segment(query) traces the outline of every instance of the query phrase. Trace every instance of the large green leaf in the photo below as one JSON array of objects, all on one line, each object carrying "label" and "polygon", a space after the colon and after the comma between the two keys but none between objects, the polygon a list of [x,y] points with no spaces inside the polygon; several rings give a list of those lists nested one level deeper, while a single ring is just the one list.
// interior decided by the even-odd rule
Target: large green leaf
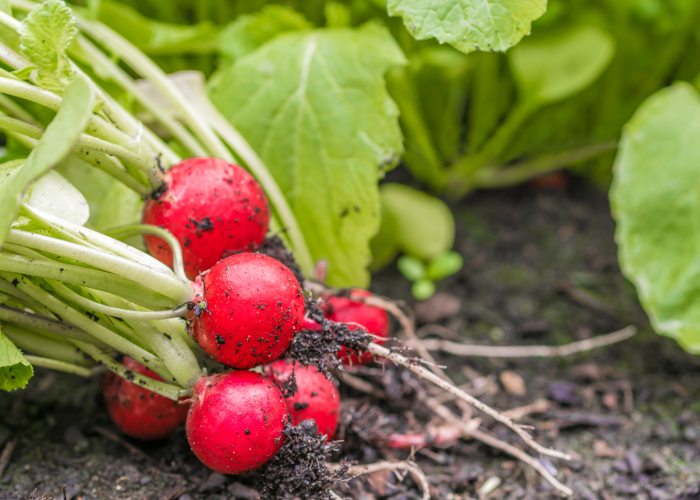
[{"label": "large green leaf", "polygon": [[289,7],[278,5],[269,5],[262,8],[260,12],[240,16],[228,26],[222,35],[220,52],[233,61],[253,51],[279,34],[288,32],[308,30],[313,28],[312,24],[301,14]]},{"label": "large green leaf", "polygon": [[7,182],[0,184],[0,244],[2,244],[20,205],[24,191],[31,182],[48,170],[54,167],[69,155],[79,135],[86,127],[93,110],[95,101],[94,91],[88,79],[78,73],[66,88],[61,108],[46,129],[36,147],[30,154],[23,166],[12,175]]},{"label": "large green leaf", "polygon": [[28,381],[33,376],[33,369],[30,363],[24,357],[19,349],[4,335],[0,328],[0,390],[8,391],[25,387]]},{"label": "large green leaf", "polygon": [[29,61],[38,67],[37,81],[43,88],[61,93],[72,77],[73,71],[66,53],[66,49],[77,32],[71,11],[62,0],[48,0],[31,11],[24,21],[20,30],[22,51]]},{"label": "large green leaf", "polygon": [[389,15],[402,16],[406,28],[418,39],[436,38],[440,43],[447,43],[466,53],[479,50],[503,51],[518,43],[526,35],[530,33],[531,22],[544,14],[548,0],[446,0],[442,1],[424,0],[388,0]]},{"label": "large green leaf", "polygon": [[368,25],[358,29],[338,28],[279,35],[219,74],[210,90],[212,101],[260,155],[288,199],[315,259],[329,259],[329,282],[336,286],[366,286],[370,277],[365,269],[370,259],[368,241],[377,232],[379,224],[379,204],[377,182],[384,170],[394,164],[401,152],[401,140],[396,107],[386,92],[383,75],[388,68],[404,63],[403,55],[387,30],[376,25]]},{"label": "large green leaf", "polygon": [[610,193],[613,211],[617,223],[616,240],[619,246],[619,258],[624,274],[635,284],[641,301],[656,331],[674,338],[688,351],[700,354],[700,216],[700,96],[689,84],[679,83],[653,94],[638,110],[625,127],[614,169],[614,182]]},{"label": "large green leaf", "polygon": [[543,104],[563,100],[583,90],[596,80],[609,64],[614,53],[615,45],[614,39],[601,29],[594,26],[581,26],[557,35],[528,39],[508,53],[514,75],[523,99]]}]

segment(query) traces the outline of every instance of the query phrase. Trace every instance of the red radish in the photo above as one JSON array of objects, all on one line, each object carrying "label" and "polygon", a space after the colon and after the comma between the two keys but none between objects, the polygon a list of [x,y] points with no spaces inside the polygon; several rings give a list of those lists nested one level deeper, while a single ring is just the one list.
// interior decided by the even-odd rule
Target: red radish
[{"label": "red radish", "polygon": [[226,365],[240,369],[246,369],[269,362],[280,356],[288,347],[295,333],[300,329],[304,316],[304,296],[296,278],[284,265],[272,258],[260,254],[243,253],[228,257],[217,264],[207,273],[197,278],[193,285],[196,291],[193,301],[200,304],[205,303],[198,315],[190,313],[190,330],[193,337],[204,351],[212,358]]},{"label": "red radish", "polygon": [[186,428],[188,441],[193,452],[209,468],[222,474],[239,474],[264,465],[281,447],[284,440],[283,431],[288,421],[287,410],[281,391],[271,380],[257,373],[248,371],[233,371],[201,378],[193,387],[193,402],[188,413]]},{"label": "red radish", "polygon": [[[150,391],[111,372],[106,372],[101,379],[105,404],[111,419],[124,434],[142,440],[158,440],[167,437],[178,427],[185,422],[188,406],[169,399]],[[158,381],[164,381],[157,374],[131,358],[126,356],[120,362],[131,371]]]},{"label": "red radish", "polygon": [[288,412],[290,416],[292,424],[296,426],[305,420],[314,420],[320,433],[326,435],[328,442],[334,438],[340,413],[340,399],[338,391],[334,385],[314,366],[305,367],[299,364],[291,363],[284,360],[278,360],[265,367],[264,373],[279,385],[285,383],[294,370],[297,390],[294,396],[285,398]]},{"label": "red radish", "polygon": [[[251,251],[261,244],[267,231],[270,218],[270,208],[263,190],[254,178],[241,167],[215,158],[188,158],[165,173],[166,191],[156,199],[148,198],[144,206],[142,219],[143,223],[162,227],[170,231],[177,239],[182,247],[185,270],[188,277],[193,280],[199,273],[211,268],[224,256],[243,251]],[[167,265],[172,266],[173,260],[171,248],[165,241],[155,236],[147,235],[143,238],[150,253]]]},{"label": "red radish", "polygon": [[[356,323],[366,328],[368,332],[382,338],[387,338],[389,334],[390,324],[389,316],[385,310],[378,307],[367,305],[351,298],[356,297],[368,297],[372,295],[370,291],[359,289],[353,289],[349,298],[336,296],[329,297],[324,308],[327,318],[335,322]],[[365,365],[374,359],[372,353],[366,352],[358,355],[352,354],[348,357],[346,348],[344,347],[338,352],[338,356],[345,365]],[[383,341],[374,340],[380,345]]]}]

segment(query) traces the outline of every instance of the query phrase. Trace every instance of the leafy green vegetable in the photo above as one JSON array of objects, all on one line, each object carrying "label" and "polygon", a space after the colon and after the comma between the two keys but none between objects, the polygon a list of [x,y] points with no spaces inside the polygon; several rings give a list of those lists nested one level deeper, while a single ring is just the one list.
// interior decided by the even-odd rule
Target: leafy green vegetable
[{"label": "leafy green vegetable", "polygon": [[308,30],[313,28],[312,24],[302,15],[289,7],[278,5],[267,5],[259,13],[242,15],[228,26],[223,34],[220,49],[223,55],[234,61],[253,51],[276,36],[283,33]]},{"label": "leafy green vegetable", "polygon": [[326,259],[330,262],[329,283],[335,286],[367,286],[369,279],[366,267],[370,259],[368,243],[379,227],[379,201],[377,183],[384,170],[391,167],[401,154],[401,140],[396,107],[386,92],[383,75],[388,68],[405,63],[403,55],[387,30],[376,25],[367,25],[357,29],[341,28],[282,34],[241,59],[214,78],[210,91],[212,101],[260,155],[288,199],[303,232],[314,259]]},{"label": "leafy green vegetable", "polygon": [[77,32],[71,11],[62,0],[49,0],[31,11],[22,24],[21,33],[21,47],[22,51],[29,61],[38,67],[37,83],[44,88],[56,92],[61,93],[71,79],[74,72],[66,53],[66,49]]},{"label": "leafy green vegetable", "polygon": [[24,357],[19,349],[3,333],[0,327],[0,390],[9,391],[25,387],[28,381],[33,376],[33,369],[30,363]]},{"label": "leafy green vegetable", "polygon": [[424,300],[430,297],[435,293],[436,289],[435,283],[433,281],[426,279],[420,279],[413,283],[411,290],[413,297],[419,300]]},{"label": "leafy green vegetable", "polygon": [[440,2],[425,0],[388,0],[389,14],[396,16],[401,16],[408,31],[419,40],[435,38],[442,43],[447,43],[466,53],[478,50],[504,51],[517,43],[526,35],[530,33],[531,22],[544,14],[548,0],[447,0]]},{"label": "leafy green vegetable", "polygon": [[3,242],[20,204],[24,191],[31,182],[56,165],[69,155],[76,140],[86,127],[93,110],[95,101],[94,90],[87,78],[78,73],[66,88],[61,107],[22,167],[0,186],[0,244]]},{"label": "leafy green vegetable", "polygon": [[414,257],[407,255],[403,255],[397,261],[397,267],[402,274],[410,281],[415,281],[424,278],[426,274],[426,267],[422,261]]},{"label": "leafy green vegetable", "polygon": [[122,4],[112,1],[104,0],[100,2],[98,19],[128,39],[147,54],[154,55],[185,54],[211,53],[218,50],[219,44],[220,29],[207,20],[193,26],[179,25],[155,21],[144,17],[135,10]]},{"label": "leafy green vegetable", "polygon": [[426,274],[427,277],[432,280],[437,281],[444,279],[458,272],[463,266],[463,257],[458,253],[453,251],[449,251],[439,255],[430,261]]},{"label": "leafy green vegetable", "polygon": [[455,231],[455,221],[452,213],[445,203],[438,199],[425,193],[404,185],[392,183],[381,184],[380,188],[382,204],[395,223],[399,249],[403,252],[419,259],[427,261],[446,251],[451,250],[454,243]]},{"label": "leafy green vegetable", "polygon": [[539,104],[551,103],[565,99],[581,91],[598,78],[611,61],[614,52],[615,42],[606,32],[594,26],[581,26],[556,36],[528,39],[509,52],[510,63],[523,100],[528,101],[535,101]]},{"label": "leafy green vegetable", "polygon": [[700,156],[700,95],[687,83],[678,83],[654,94],[642,105],[625,127],[614,169],[614,182],[610,193],[613,212],[617,223],[616,240],[619,246],[619,258],[623,272],[635,284],[641,301],[656,331],[674,338],[688,351],[700,354],[700,235],[695,229],[700,222],[699,160]]}]

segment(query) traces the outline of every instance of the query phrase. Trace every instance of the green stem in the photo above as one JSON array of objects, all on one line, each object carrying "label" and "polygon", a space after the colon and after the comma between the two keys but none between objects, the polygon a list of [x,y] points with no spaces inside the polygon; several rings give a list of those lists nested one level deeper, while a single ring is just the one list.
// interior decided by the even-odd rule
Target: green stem
[{"label": "green stem", "polygon": [[175,305],[174,301],[140,284],[126,278],[106,272],[69,264],[52,261],[48,259],[43,260],[0,252],[0,271],[20,273],[41,278],[57,280],[74,285],[105,291],[130,298],[134,301],[147,306],[171,308]]},{"label": "green stem", "polygon": [[44,305],[57,315],[100,340],[116,350],[126,354],[153,370],[166,380],[173,380],[172,376],[163,363],[151,353],[134,344],[72,308],[50,293],[27,281],[26,277],[10,273],[0,272],[0,276],[16,285],[16,287]]},{"label": "green stem", "polygon": [[77,375],[84,377],[90,377],[95,373],[92,369],[56,360],[30,355],[24,355],[25,359],[33,366],[42,367],[54,370]]},{"label": "green stem", "polygon": [[107,355],[103,354],[100,350],[89,344],[75,341],[75,344],[94,359],[103,364],[110,370],[123,378],[149,390],[175,401],[179,399],[181,387],[154,380],[154,379],[143,376],[130,370]]},{"label": "green stem", "polygon": [[118,277],[126,278],[138,284],[143,282],[149,288],[171,298],[179,304],[185,303],[191,298],[192,290],[190,286],[175,276],[153,268],[139,262],[135,262],[126,258],[103,251],[96,250],[59,239],[15,229],[11,229],[6,238],[8,242],[68,258],[114,274]]},{"label": "green stem", "polygon": [[[24,82],[6,78],[0,78],[0,93],[10,95],[31,101],[56,111],[61,107],[62,100],[58,95],[43,89]],[[138,148],[135,149],[134,142],[130,137],[103,119],[93,114],[88,123],[87,131],[93,135],[108,142],[119,145],[138,153]]]},{"label": "green stem", "polygon": [[[29,207],[23,205],[21,213],[31,218],[36,222],[43,224],[71,237],[60,236],[64,239],[106,251],[163,272],[167,274],[172,274],[172,270],[167,266],[158,260],[137,249],[94,230],[71,223],[47,213],[39,214]],[[185,283],[189,287],[189,279]]]},{"label": "green stem", "polygon": [[129,174],[129,173],[117,159],[113,157],[94,150],[76,149],[72,153],[73,156],[77,157],[103,171],[117,180],[143,197],[150,195],[152,191],[152,186],[145,186],[140,182]]},{"label": "green stem", "polygon": [[104,234],[113,238],[118,239],[126,238],[138,234],[150,234],[158,236],[167,242],[171,249],[173,256],[173,270],[178,277],[184,281],[190,281],[185,274],[183,257],[181,247],[178,241],[171,232],[166,229],[155,226],[143,224],[134,224],[105,230]]},{"label": "green stem", "polygon": [[612,141],[603,143],[589,145],[564,151],[507,167],[483,169],[475,174],[474,184],[476,188],[500,188],[518,184],[539,175],[559,170],[574,163],[592,158],[617,147],[617,142]]},{"label": "green stem", "polygon": [[31,332],[13,324],[6,323],[2,325],[2,332],[20,348],[45,358],[49,358],[71,364],[88,367],[93,365],[90,359],[86,359],[82,352],[70,343],[56,341],[46,337],[37,333]]},{"label": "green stem", "polygon": [[[81,148],[96,151],[119,158],[135,166],[150,179],[152,186],[158,186],[161,182],[161,173],[155,160],[140,156],[121,146],[114,144],[108,142],[86,134],[80,134],[75,144],[75,148]],[[0,129],[15,132],[37,140],[41,138],[44,132],[43,128],[39,127],[5,115],[0,115]]]},{"label": "green stem", "polygon": [[[189,387],[202,377],[202,373],[196,358],[188,346],[177,333],[170,328],[167,321],[148,321],[140,319],[129,318],[125,320],[143,339],[165,364],[174,377],[176,381],[184,387]],[[98,294],[99,298],[109,305],[123,310],[127,309],[138,310],[138,308],[120,297]],[[158,329],[165,326],[164,330]]]},{"label": "green stem", "polygon": [[107,345],[72,325],[24,311],[9,307],[0,305],[0,320],[16,324],[30,330],[46,332],[70,339],[92,343],[98,347],[103,348],[109,347]]},{"label": "green stem", "polygon": [[[171,116],[169,110],[163,108],[154,100],[148,97],[135,83],[129,74],[117,65],[113,60],[109,58],[91,42],[81,34],[76,39],[79,46],[85,51],[89,58],[97,63],[103,71],[108,71],[110,77],[128,93],[134,96],[139,103],[154,116],[159,123],[176,139],[195,156],[206,156],[206,152],[186,128]],[[176,163],[181,159],[171,157],[170,160]]]},{"label": "green stem", "polygon": [[[80,29],[101,45],[106,48],[115,56],[120,58],[136,72],[152,83],[169,101],[173,108],[181,114],[185,122],[211,154],[228,161],[232,161],[232,155],[197,111],[161,69],[149,58],[135,46],[105,25],[99,22],[86,19],[76,14],[76,20]],[[75,12],[79,12],[80,8],[74,8]],[[17,2],[23,4],[28,2]]]},{"label": "green stem", "polygon": [[183,317],[188,310],[188,305],[186,304],[178,308],[164,311],[146,311],[130,310],[107,306],[84,297],[65,287],[66,298],[85,309],[95,312],[99,312],[105,315],[112,316],[117,318],[139,320],[162,320]]}]

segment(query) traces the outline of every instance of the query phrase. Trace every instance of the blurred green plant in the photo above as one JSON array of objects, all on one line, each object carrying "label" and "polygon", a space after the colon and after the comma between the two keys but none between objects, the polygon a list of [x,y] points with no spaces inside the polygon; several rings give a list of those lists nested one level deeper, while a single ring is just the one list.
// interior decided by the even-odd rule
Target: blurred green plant
[{"label": "blurred green plant", "polygon": [[[359,0],[75,0],[91,13],[152,57],[168,72],[195,68],[210,76],[209,90],[216,105],[260,155],[285,193],[310,243],[312,258],[329,260],[329,283],[338,286],[366,286],[369,262],[384,263],[386,248],[368,242],[382,225],[377,182],[399,161],[433,193],[458,198],[476,189],[506,187],[562,168],[572,168],[604,186],[611,180],[611,167],[621,128],[644,99],[674,79],[692,80],[700,70],[700,37],[694,29],[700,19],[700,3],[695,0],[555,0],[495,1]],[[112,86],[113,94],[127,109],[134,99]],[[487,16],[475,5],[486,5],[499,16]]]}]

